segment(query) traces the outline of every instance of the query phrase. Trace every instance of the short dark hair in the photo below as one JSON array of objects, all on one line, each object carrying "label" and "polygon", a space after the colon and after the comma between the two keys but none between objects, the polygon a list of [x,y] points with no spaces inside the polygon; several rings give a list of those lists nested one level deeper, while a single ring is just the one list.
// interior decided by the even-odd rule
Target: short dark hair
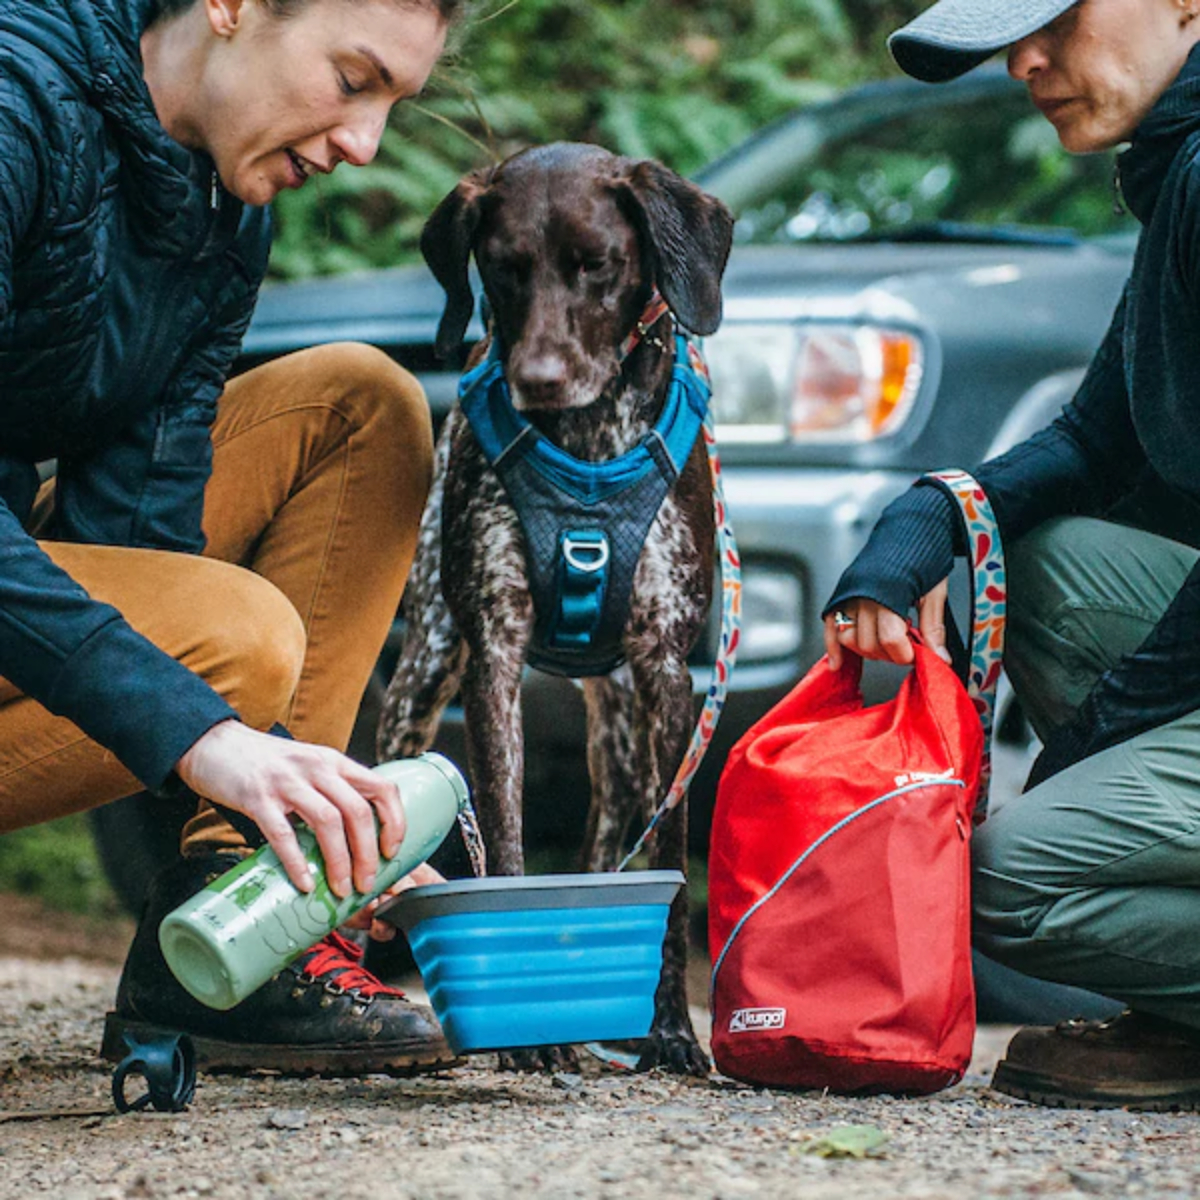
[{"label": "short dark hair", "polygon": [[[435,7],[446,24],[454,23],[461,17],[466,6],[466,0],[393,0],[399,5],[412,8]],[[155,0],[155,13],[152,21],[169,18],[190,9],[197,0]],[[315,0],[259,0],[274,14],[281,17],[294,15]]]}]

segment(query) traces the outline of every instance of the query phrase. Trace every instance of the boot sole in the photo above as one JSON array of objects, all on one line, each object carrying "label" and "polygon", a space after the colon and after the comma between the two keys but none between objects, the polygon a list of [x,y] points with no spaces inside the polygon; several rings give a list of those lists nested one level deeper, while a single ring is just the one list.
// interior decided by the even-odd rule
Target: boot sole
[{"label": "boot sole", "polygon": [[1091,1110],[1121,1108],[1137,1111],[1162,1112],[1200,1112],[1200,1086],[1193,1082],[1167,1081],[1157,1083],[1117,1084],[1107,1087],[1047,1075],[1002,1061],[997,1065],[991,1084],[992,1089],[1001,1093],[1048,1107]]},{"label": "boot sole", "polygon": [[[212,1074],[262,1072],[288,1076],[317,1076],[334,1078],[379,1074],[401,1077],[440,1071],[463,1064],[465,1060],[455,1054],[444,1041],[391,1042],[352,1047],[341,1045],[308,1045],[230,1042],[188,1033],[195,1049],[197,1069]],[[100,1055],[108,1061],[119,1062],[129,1053],[122,1036],[127,1033],[142,1040],[174,1036],[182,1031],[128,1018],[109,1011],[106,1016]]]}]

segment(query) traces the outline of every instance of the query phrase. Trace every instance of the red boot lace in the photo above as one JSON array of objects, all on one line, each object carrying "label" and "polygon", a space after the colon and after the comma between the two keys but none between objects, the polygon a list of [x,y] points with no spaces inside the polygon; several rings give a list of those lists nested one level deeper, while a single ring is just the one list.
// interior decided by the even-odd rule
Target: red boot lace
[{"label": "red boot lace", "polygon": [[404,992],[385,984],[361,965],[365,950],[337,932],[332,932],[297,962],[296,967],[309,979],[333,984],[342,991],[354,991],[363,998],[372,998],[379,995],[403,998]]}]

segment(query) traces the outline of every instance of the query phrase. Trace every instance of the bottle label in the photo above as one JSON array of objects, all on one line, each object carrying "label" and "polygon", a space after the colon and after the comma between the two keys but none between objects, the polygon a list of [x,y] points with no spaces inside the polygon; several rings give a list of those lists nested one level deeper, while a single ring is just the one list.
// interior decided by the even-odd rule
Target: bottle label
[{"label": "bottle label", "polygon": [[342,907],[348,902],[338,900],[328,885],[313,835],[307,830],[300,828],[297,832],[313,877],[313,890],[306,894],[299,893],[291,883],[274,853],[265,849],[245,860],[204,889],[219,896],[237,912],[227,914],[233,921],[223,921],[226,937],[239,932],[235,927],[252,921],[258,938],[275,954],[287,955],[316,943],[343,919]]}]

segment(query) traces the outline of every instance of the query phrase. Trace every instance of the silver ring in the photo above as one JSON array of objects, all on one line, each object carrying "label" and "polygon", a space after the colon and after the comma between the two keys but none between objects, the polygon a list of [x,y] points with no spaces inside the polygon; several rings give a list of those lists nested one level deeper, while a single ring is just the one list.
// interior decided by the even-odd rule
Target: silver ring
[{"label": "silver ring", "polygon": [[856,618],[848,615],[841,610],[835,610],[832,616],[833,623],[836,631],[840,632],[846,629],[853,628],[856,624]]}]

